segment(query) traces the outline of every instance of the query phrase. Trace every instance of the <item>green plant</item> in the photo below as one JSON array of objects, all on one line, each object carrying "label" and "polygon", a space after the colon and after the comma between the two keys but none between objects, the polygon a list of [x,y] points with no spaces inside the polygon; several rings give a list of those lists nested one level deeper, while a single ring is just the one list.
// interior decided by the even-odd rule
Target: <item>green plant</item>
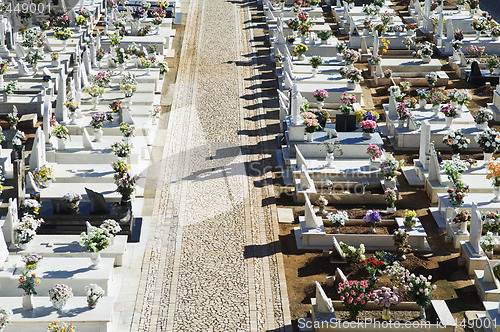
[{"label": "green plant", "polygon": [[18,288],[23,289],[24,291],[24,295],[37,295],[35,288],[40,282],[40,279],[35,276],[37,275],[33,273],[30,276],[28,271],[24,271],[19,279],[19,283]]},{"label": "green plant", "polygon": [[99,252],[107,248],[111,243],[110,239],[111,235],[109,234],[108,230],[95,227],[91,226],[88,231],[88,233],[82,232],[80,235],[80,245],[85,248],[90,252],[94,253]]}]

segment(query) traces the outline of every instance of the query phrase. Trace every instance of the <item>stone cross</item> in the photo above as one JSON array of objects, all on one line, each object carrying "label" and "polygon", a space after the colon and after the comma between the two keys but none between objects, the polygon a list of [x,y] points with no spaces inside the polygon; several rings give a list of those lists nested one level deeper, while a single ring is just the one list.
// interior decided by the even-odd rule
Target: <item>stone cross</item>
[{"label": "stone cross", "polygon": [[330,314],[334,312],[334,310],[331,299],[327,297],[326,293],[325,293],[320,284],[316,281],[315,280],[316,288],[316,304],[318,313],[325,314]]},{"label": "stone cross", "polygon": [[470,230],[469,241],[471,244],[473,250],[476,255],[481,255],[482,251],[480,244],[480,239],[482,232],[482,227],[483,223],[482,220],[481,215],[477,208],[477,204],[474,202],[472,202],[471,215]]},{"label": "stone cross", "polygon": [[66,110],[64,104],[65,106],[66,100],[66,76],[63,71],[63,67],[60,67],[58,73],[59,77],[58,78],[58,92],[57,96],[56,105],[55,116],[57,121],[65,123],[68,121]]},{"label": "stone cross", "polygon": [[309,230],[319,229],[322,225],[322,222],[321,217],[317,217],[315,214],[314,209],[307,194],[305,194],[305,228]]},{"label": "stone cross", "polygon": [[428,120],[423,120],[425,121],[422,121],[420,130],[421,130],[420,138],[419,155],[419,160],[424,170],[427,170],[429,166],[429,161],[430,155],[429,153],[431,133],[430,128],[430,124]]},{"label": "stone cross", "polygon": [[430,153],[430,160],[429,169],[428,180],[431,181],[438,181],[440,185],[442,182],[440,171],[440,168],[437,156],[437,154],[434,148],[434,144],[432,143],[431,142]]},{"label": "stone cross", "polygon": [[297,145],[295,145],[296,155],[296,165],[297,169],[302,170],[302,167],[305,167],[306,172],[308,168],[309,168],[306,160],[303,156],[299,149]]}]

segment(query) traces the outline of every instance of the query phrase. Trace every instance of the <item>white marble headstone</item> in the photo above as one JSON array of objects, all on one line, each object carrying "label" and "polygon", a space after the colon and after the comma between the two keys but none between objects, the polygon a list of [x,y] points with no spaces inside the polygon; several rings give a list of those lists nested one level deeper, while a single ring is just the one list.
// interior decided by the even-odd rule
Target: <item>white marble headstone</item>
[{"label": "white marble headstone", "polygon": [[29,75],[28,68],[25,62],[21,59],[19,59],[18,61],[17,59],[18,69],[19,76],[27,76]]},{"label": "white marble headstone", "polygon": [[93,146],[92,141],[88,132],[86,128],[84,126],[82,135],[83,143],[83,148],[86,150],[93,150]]},{"label": "white marble headstone", "polygon": [[423,120],[425,121],[422,121],[420,130],[421,132],[420,137],[419,156],[419,160],[425,170],[427,170],[429,166],[430,158],[430,149],[429,151],[430,145],[431,132],[430,129],[430,124],[428,120]]},{"label": "white marble headstone", "polygon": [[64,73],[63,68],[59,68],[58,76],[59,74],[58,83],[58,92],[57,96],[56,105],[55,116],[57,121],[66,123],[68,120],[65,108],[66,98],[66,76]]},{"label": "white marble headstone", "polygon": [[44,158],[45,143],[44,142],[44,134],[41,127],[38,127],[36,131],[29,163],[29,167],[31,171],[33,171],[41,166],[45,165],[46,161]]},{"label": "white marble headstone", "polygon": [[476,255],[481,255],[482,251],[480,244],[480,239],[482,232],[482,224],[483,224],[482,220],[481,215],[477,208],[477,204],[474,202],[472,202],[471,215],[469,240],[472,247]]},{"label": "white marble headstone", "polygon": [[313,192],[316,192],[314,183],[310,177],[304,165],[301,169],[300,180],[300,184],[301,190],[309,190]]},{"label": "white marble headstone", "polygon": [[326,314],[330,314],[334,312],[334,310],[331,299],[327,297],[326,293],[325,293],[320,284],[316,281],[315,280],[316,288],[316,302],[317,310],[319,313]]},{"label": "white marble headstone", "polygon": [[483,281],[486,283],[494,283],[498,289],[499,287],[500,289],[500,283],[497,278],[496,278],[492,269],[491,263],[489,259],[487,259],[486,262],[486,264],[484,268],[484,274]]},{"label": "white marble headstone", "polygon": [[303,167],[305,167],[306,172],[309,167],[308,168],[308,164],[306,160],[299,149],[297,145],[295,145],[296,155],[296,165],[297,169],[302,170]]},{"label": "white marble headstone", "polygon": [[2,228],[4,238],[6,243],[13,243],[14,241],[14,226],[17,222],[18,220],[17,203],[17,199],[15,198],[9,198],[9,204],[3,227]]},{"label": "white marble headstone", "polygon": [[428,180],[431,181],[438,181],[440,185],[441,183],[442,185],[442,180],[441,178],[439,161],[438,160],[436,151],[435,151],[433,143],[431,143],[430,152],[430,160],[429,169]]},{"label": "white marble headstone", "polygon": [[306,228],[311,230],[320,228],[322,226],[322,222],[321,218],[316,216],[314,210],[314,209],[307,194],[305,194],[305,226]]}]

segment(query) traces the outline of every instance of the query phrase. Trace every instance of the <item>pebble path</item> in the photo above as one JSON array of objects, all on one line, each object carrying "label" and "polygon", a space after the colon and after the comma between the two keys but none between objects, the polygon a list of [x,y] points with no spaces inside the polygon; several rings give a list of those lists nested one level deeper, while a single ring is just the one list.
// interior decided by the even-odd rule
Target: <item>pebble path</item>
[{"label": "pebble path", "polygon": [[290,329],[290,317],[282,259],[279,248],[276,205],[264,203],[274,196],[271,173],[266,161],[271,157],[266,152],[266,141],[271,138],[266,131],[255,58],[256,52],[252,45],[253,33],[251,10],[255,10],[255,2],[218,0],[191,0],[189,7],[175,91],[167,131],[160,177],[163,181],[157,196],[142,267],[142,271],[131,331],[277,331]]}]

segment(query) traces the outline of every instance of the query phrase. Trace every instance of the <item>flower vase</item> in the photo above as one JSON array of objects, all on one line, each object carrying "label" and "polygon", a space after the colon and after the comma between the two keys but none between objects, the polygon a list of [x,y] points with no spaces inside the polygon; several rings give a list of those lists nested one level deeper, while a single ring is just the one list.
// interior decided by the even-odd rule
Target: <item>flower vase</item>
[{"label": "flower vase", "polygon": [[389,215],[390,214],[396,213],[397,209],[395,206],[393,207],[387,207],[386,211]]},{"label": "flower vase", "polygon": [[477,123],[476,122],[475,127],[480,130],[484,130],[488,129],[488,122],[485,122],[481,123]]},{"label": "flower vase", "polygon": [[312,142],[313,140],[313,133],[311,133],[307,132],[306,135],[306,141],[308,142]]},{"label": "flower vase", "polygon": [[2,73],[0,76],[0,88],[2,88],[4,84],[4,76]]},{"label": "flower vase", "polygon": [[155,27],[155,35],[158,35],[159,33],[160,27],[161,26],[157,25]]},{"label": "flower vase", "polygon": [[445,127],[446,129],[451,127],[452,123],[454,118],[452,117],[446,117],[445,120]]},{"label": "flower vase", "polygon": [[74,125],[76,125],[77,115],[76,111],[70,111],[70,118],[71,120],[69,124]]},{"label": "flower vase", "polygon": [[373,138],[373,134],[375,133],[365,132],[363,132],[362,137],[363,140],[369,140]]},{"label": "flower vase", "polygon": [[493,189],[494,196],[493,201],[495,202],[499,202],[500,200],[500,187],[494,186]]},{"label": "flower vase", "polygon": [[328,153],[326,157],[326,163],[325,167],[329,168],[333,168],[334,156],[334,154],[332,153]]},{"label": "flower vase", "polygon": [[342,56],[342,54],[341,53],[337,53],[336,56],[336,60],[339,61],[343,61]]},{"label": "flower vase", "polygon": [[53,300],[52,305],[59,313],[61,313],[63,309],[66,304],[66,301],[54,301]]},{"label": "flower vase", "polygon": [[151,68],[147,67],[149,68],[146,68],[146,73],[145,74],[146,76],[150,76],[151,74]]},{"label": "flower vase", "polygon": [[32,294],[26,295],[28,294],[24,294],[22,298],[22,304],[23,310],[28,311],[29,311],[33,310],[33,306],[32,299],[33,301],[33,296]]},{"label": "flower vase", "polygon": [[369,233],[374,234],[376,233],[376,231],[375,227],[372,226],[369,231]]},{"label": "flower vase", "polygon": [[87,302],[88,304],[88,308],[93,309],[96,307],[97,303],[97,301],[95,302]]},{"label": "flower vase", "polygon": [[422,59],[423,62],[426,63],[430,63],[431,59],[431,57],[429,56],[423,56]]},{"label": "flower vase", "polygon": [[66,49],[67,45],[67,40],[62,40],[62,48],[63,46],[62,50],[64,51]]},{"label": "flower vase", "polygon": [[424,320],[426,319],[426,316],[425,307],[420,307],[420,312],[419,317]]},{"label": "flower vase", "polygon": [[476,39],[480,39],[481,33],[480,31],[476,31]]},{"label": "flower vase", "polygon": [[485,253],[488,259],[492,259],[493,257],[493,250],[489,251],[490,250],[485,250]]},{"label": "flower vase", "polygon": [[350,90],[355,90],[356,86],[356,83],[353,81],[348,81],[347,84],[347,89]]},{"label": "flower vase", "polygon": [[99,97],[97,96],[92,96],[92,102],[93,108],[91,109],[96,110],[97,110],[97,106],[99,102]]},{"label": "flower vase", "polygon": [[467,228],[467,222],[460,222],[459,225],[459,233],[462,234],[466,234],[468,233]]},{"label": "flower vase", "polygon": [[339,234],[340,232],[340,231],[339,227],[334,227],[333,232],[335,234]]},{"label": "flower vase", "polygon": [[302,53],[298,55],[298,60],[305,60],[305,54],[302,54]]},{"label": "flower vase", "polygon": [[138,34],[139,26],[140,26],[140,22],[136,21],[132,21],[131,24],[131,34],[135,36],[136,35]]},{"label": "flower vase", "polygon": [[382,77],[384,76],[383,73],[381,65],[381,63],[377,63],[376,66],[376,76],[378,77]]},{"label": "flower vase", "polygon": [[387,189],[395,189],[396,187],[396,179],[394,178],[388,178],[384,179],[384,187]]},{"label": "flower vase", "polygon": [[438,117],[440,112],[440,108],[439,105],[433,105],[433,108],[432,109],[434,113],[433,117]]},{"label": "flower vase", "polygon": [[94,129],[94,138],[95,142],[100,142],[102,138],[103,134],[103,130],[99,128],[100,129]]},{"label": "flower vase", "polygon": [[306,36],[301,34],[300,38],[301,42],[301,43],[305,44],[306,42]]},{"label": "flower vase", "polygon": [[64,151],[66,148],[66,139],[62,138],[59,138],[57,139],[58,143],[58,150],[60,151]]},{"label": "flower vase", "polygon": [[484,158],[484,164],[485,168],[487,165],[487,161],[491,158],[492,158],[494,153],[493,152],[489,153],[487,152],[483,152]]},{"label": "flower vase", "polygon": [[427,103],[426,99],[419,99],[419,107],[423,109],[425,109],[425,107]]},{"label": "flower vase", "polygon": [[380,159],[376,159],[374,160],[370,158],[369,161],[369,166],[371,170],[378,170],[380,167],[381,161]]},{"label": "flower vase", "polygon": [[318,101],[318,109],[321,110],[323,109],[324,105],[324,101],[320,101],[319,103]]},{"label": "flower vase", "polygon": [[92,264],[90,267],[90,269],[94,269],[95,270],[100,268],[100,252],[92,252],[90,257],[91,259]]},{"label": "flower vase", "polygon": [[21,250],[26,250],[27,248],[27,244],[29,243],[18,243],[18,249]]},{"label": "flower vase", "polygon": [[33,71],[33,75],[36,75],[37,73],[37,63],[34,63],[32,66]]},{"label": "flower vase", "polygon": [[391,318],[391,314],[390,307],[386,307],[384,306],[382,310],[382,319],[385,320],[390,320]]},{"label": "flower vase", "polygon": [[412,229],[415,225],[416,224],[416,220],[415,218],[407,219],[405,218],[403,222],[405,227],[408,229]]},{"label": "flower vase", "polygon": [[398,128],[404,128],[404,123],[405,123],[404,119],[399,119],[398,122]]},{"label": "flower vase", "polygon": [[312,77],[316,77],[318,70],[317,68],[312,68]]}]

